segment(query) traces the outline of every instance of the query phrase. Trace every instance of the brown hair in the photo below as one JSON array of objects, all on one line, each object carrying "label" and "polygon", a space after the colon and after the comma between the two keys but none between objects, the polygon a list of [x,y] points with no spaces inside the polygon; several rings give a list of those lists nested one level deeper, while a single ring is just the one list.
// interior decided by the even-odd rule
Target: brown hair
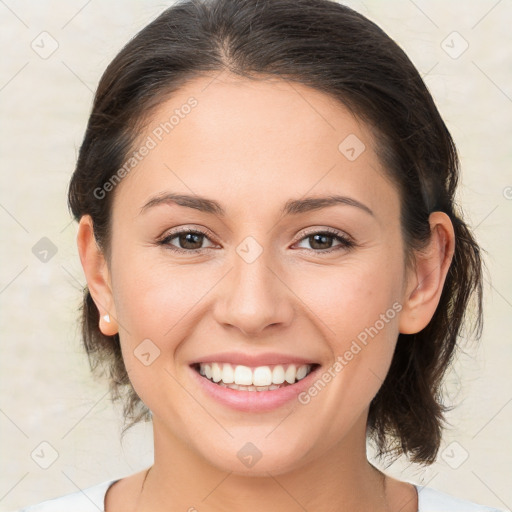
[{"label": "brown hair", "polygon": [[[97,192],[122,166],[137,137],[141,122],[162,99],[201,73],[225,70],[249,79],[272,77],[304,84],[334,97],[367,123],[375,133],[379,156],[401,196],[401,223],[408,265],[414,264],[413,250],[423,247],[430,237],[429,213],[442,210],[451,218],[455,232],[455,251],[438,307],[428,325],[416,334],[400,334],[389,372],[370,406],[367,436],[376,443],[379,455],[408,455],[413,462],[432,463],[439,449],[445,409],[441,400],[442,379],[453,357],[470,299],[476,299],[476,338],[480,337],[482,328],[482,264],[479,247],[454,202],[459,164],[454,143],[420,75],[400,47],[375,24],[350,8],[328,0],[184,0],[170,7],[135,36],[112,61],[101,78],[69,190],[69,206],[76,220],[87,214],[92,216],[96,241],[108,258],[109,252],[109,225],[113,192],[99,198]],[[125,418],[131,420],[130,426],[140,420],[149,418],[149,412],[131,386],[122,358],[118,336],[104,336],[99,329],[99,312],[86,287],[84,294],[82,317],[83,340],[93,371],[102,367],[109,375],[113,398],[123,398]]]}]

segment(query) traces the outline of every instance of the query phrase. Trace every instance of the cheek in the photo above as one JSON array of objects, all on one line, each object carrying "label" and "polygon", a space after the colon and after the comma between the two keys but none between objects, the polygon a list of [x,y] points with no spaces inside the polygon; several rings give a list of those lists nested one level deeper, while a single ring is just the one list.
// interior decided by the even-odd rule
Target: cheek
[{"label": "cheek", "polygon": [[188,315],[204,294],[205,283],[201,284],[200,275],[191,267],[170,267],[153,262],[149,266],[147,258],[126,257],[116,268],[113,278],[114,298],[117,314],[123,359],[130,380],[136,392],[145,404],[153,411],[159,410],[162,395],[168,392],[175,397],[179,396],[180,390],[173,378],[175,371],[172,364],[173,359],[182,339],[186,337]]},{"label": "cheek", "polygon": [[137,393],[150,408],[157,409],[159,403],[152,403],[156,398],[155,390],[162,389],[162,385],[169,386],[176,394],[181,391],[171,376],[176,375],[176,363],[182,343],[196,328],[209,293],[223,273],[202,264],[199,271],[198,265],[172,265],[164,258],[157,257],[149,262],[148,257],[141,251],[139,255],[126,256],[115,268],[113,275],[114,298],[117,316],[120,324],[119,330],[124,363],[131,381]]},{"label": "cheek", "polygon": [[[363,260],[355,260],[337,268],[329,267],[323,276],[320,272],[302,274],[302,279],[296,281],[295,286],[301,288],[300,294],[307,295],[306,303],[315,314],[317,326],[322,326],[322,332],[329,346],[333,363],[324,373],[322,379],[333,392],[330,397],[344,406],[339,409],[340,419],[347,411],[360,412],[367,406],[382,384],[391,362],[398,335],[398,319],[402,306],[400,302],[401,277],[402,267],[399,259],[384,254]],[[324,384],[318,383],[317,389],[322,389]]]},{"label": "cheek", "polygon": [[[345,341],[353,338],[376,323],[379,331],[396,327],[396,308],[386,313],[400,299],[401,281],[401,266],[396,259],[383,257],[375,255],[374,257],[348,260],[337,267],[332,266],[311,271],[307,270],[295,276],[293,287],[331,334],[335,345],[343,350]],[[386,315],[382,326],[381,315]]]},{"label": "cheek", "polygon": [[141,251],[138,256],[128,257],[117,267],[114,276],[114,297],[118,318],[127,332],[150,338],[161,339],[166,335],[171,338],[170,333],[194,307],[212,286],[208,279],[208,272],[199,272],[194,265],[169,265],[164,259],[158,258],[150,260]]}]

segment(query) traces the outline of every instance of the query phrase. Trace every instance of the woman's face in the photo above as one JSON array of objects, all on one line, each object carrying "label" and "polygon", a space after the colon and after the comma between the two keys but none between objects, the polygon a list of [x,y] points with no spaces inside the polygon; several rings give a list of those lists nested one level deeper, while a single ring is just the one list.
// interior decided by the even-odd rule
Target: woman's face
[{"label": "woman's face", "polygon": [[[118,322],[124,361],[134,389],[153,413],[156,443],[178,444],[223,470],[256,475],[286,472],[330,451],[364,446],[366,418],[369,406],[389,368],[400,327],[400,310],[406,287],[398,191],[384,176],[369,130],[330,97],[305,86],[278,81],[252,81],[229,76],[216,80],[209,76],[195,79],[159,106],[136,150],[137,163],[114,190],[110,271],[113,304],[110,310]],[[234,390],[214,383],[198,373],[196,363],[220,363],[222,379],[229,381],[230,367],[237,379],[255,379],[259,384],[282,380],[280,364],[292,383],[297,376],[289,366],[311,364],[314,371],[293,385],[265,391]],[[171,194],[191,197],[180,205],[169,198]],[[339,201],[310,202],[336,196],[344,198]],[[264,368],[250,372],[240,366]],[[221,374],[211,366],[215,380]]]}]

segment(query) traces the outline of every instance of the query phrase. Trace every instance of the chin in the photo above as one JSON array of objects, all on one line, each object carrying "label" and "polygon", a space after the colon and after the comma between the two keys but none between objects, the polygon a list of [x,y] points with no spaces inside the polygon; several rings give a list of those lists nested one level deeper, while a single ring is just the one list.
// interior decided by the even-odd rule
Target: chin
[{"label": "chin", "polygon": [[[241,476],[268,477],[269,473],[274,476],[292,471],[307,463],[304,459],[305,449],[302,442],[302,449],[297,449],[296,444],[292,443],[288,435],[288,443],[278,438],[271,440],[264,437],[268,435],[269,430],[265,428],[265,433],[258,436],[253,435],[239,436],[226,440],[222,443],[218,441],[206,440],[203,446],[197,447],[198,453],[212,465],[225,472],[230,472]],[[216,448],[211,449],[212,445]]]}]

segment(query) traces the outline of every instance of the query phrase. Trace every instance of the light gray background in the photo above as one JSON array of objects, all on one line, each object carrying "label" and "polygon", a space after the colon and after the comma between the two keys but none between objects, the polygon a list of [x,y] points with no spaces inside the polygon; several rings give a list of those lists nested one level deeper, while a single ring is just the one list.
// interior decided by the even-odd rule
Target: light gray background
[{"label": "light gray background", "polygon": [[[1,349],[1,390],[0,421],[3,460],[0,481],[0,510],[10,510],[138,471],[152,463],[152,432],[149,424],[136,427],[120,443],[121,413],[113,409],[105,383],[93,381],[78,337],[77,314],[84,279],[75,244],[76,224],[70,220],[66,204],[66,190],[85,127],[95,87],[106,66],[128,39],[163,10],[171,2],[78,0],[32,1],[0,0],[0,39],[1,45],[0,96],[1,122],[0,144],[1,158],[0,229],[3,254],[0,267]],[[401,479],[425,484],[465,498],[505,509],[512,507],[510,426],[512,417],[511,362],[512,293],[511,250],[512,178],[511,131],[512,118],[511,49],[512,4],[509,0],[454,1],[371,0],[346,2],[377,23],[406,50],[425,79],[460,150],[463,176],[458,198],[486,254],[485,327],[481,345],[467,344],[449,377],[447,402],[459,404],[448,417],[452,426],[446,433],[438,462],[426,469],[399,461],[386,470]],[[31,250],[42,237],[49,237],[58,252],[46,262],[40,261]],[[37,465],[51,462],[54,449],[59,456],[47,470]],[[58,49],[49,56],[45,54],[58,42]]]}]

